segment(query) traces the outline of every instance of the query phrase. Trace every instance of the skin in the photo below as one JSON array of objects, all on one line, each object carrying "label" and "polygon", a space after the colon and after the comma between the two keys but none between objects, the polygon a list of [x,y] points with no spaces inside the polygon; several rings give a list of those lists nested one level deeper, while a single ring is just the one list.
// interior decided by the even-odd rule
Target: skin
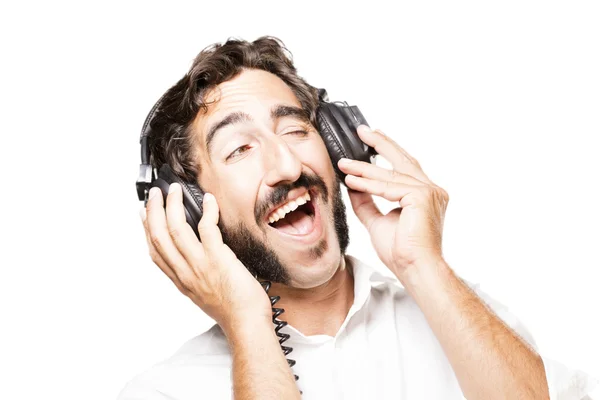
[{"label": "skin", "polygon": [[[301,172],[319,175],[326,183],[331,197],[334,183],[334,171],[322,140],[313,127],[289,116],[272,121],[268,112],[276,105],[301,106],[290,88],[275,75],[259,70],[248,70],[230,81],[223,83],[207,95],[207,102],[217,102],[209,108],[207,114],[199,115],[194,125],[198,134],[198,144],[205,156],[199,157],[200,169],[199,182],[205,190],[215,195],[221,209],[229,211],[221,214],[222,223],[229,228],[241,222],[256,236],[261,237],[276,251],[279,258],[286,267],[291,278],[290,286],[298,288],[311,288],[328,282],[340,264],[341,255],[332,224],[325,224],[323,238],[328,242],[328,252],[318,259],[314,259],[306,245],[292,241],[283,240],[273,229],[267,227],[268,220],[257,226],[253,212],[277,185],[296,182]],[[209,154],[204,144],[209,126],[234,111],[243,111],[251,115],[255,121],[236,124],[223,129],[214,137]],[[248,145],[247,149],[240,149],[233,158],[226,160],[227,156],[241,145]],[[319,201],[320,208],[326,216],[331,214],[331,209]],[[307,130],[309,135],[303,136],[293,134],[299,130]]]},{"label": "skin", "polygon": [[[300,398],[295,382],[273,332],[270,304],[261,287],[222,239],[217,223],[228,228],[240,223],[275,252],[289,274],[289,284],[274,284],[270,293],[283,297],[277,305],[286,309],[285,320],[305,334],[336,334],[353,302],[353,276],[345,266],[333,226],[330,222],[331,204],[315,198],[324,221],[321,239],[327,241],[327,249],[317,260],[306,245],[291,241],[255,219],[254,212],[278,185],[294,182],[304,172],[323,177],[331,196],[334,191],[335,174],[323,142],[315,130],[295,118],[288,117],[272,120],[269,115],[272,107],[279,104],[300,106],[292,91],[278,77],[263,71],[247,70],[208,94],[208,100],[214,100],[205,114],[199,114],[194,123],[201,169],[199,184],[210,194],[205,198],[203,218],[199,225],[200,243],[184,220],[180,185],[172,184],[164,210],[162,197],[153,192],[142,216],[151,257],[180,290],[221,326],[228,340],[233,356],[233,390],[235,399]],[[449,359],[465,396],[470,399],[549,398],[546,379],[541,358],[494,315],[464,283],[456,277],[441,255],[443,220],[448,200],[447,193],[429,180],[416,160],[383,133],[359,127],[359,136],[392,164],[392,170],[357,161],[340,161],[339,166],[345,173],[353,210],[370,233],[374,249],[383,263],[393,272],[420,307]],[[208,128],[232,111],[245,111],[254,120],[226,128],[215,138],[209,153],[205,141]],[[399,207],[384,215],[374,206],[373,195],[398,203]],[[245,146],[233,160],[226,158],[241,145]],[[309,133],[303,136],[289,134],[301,128]]]}]

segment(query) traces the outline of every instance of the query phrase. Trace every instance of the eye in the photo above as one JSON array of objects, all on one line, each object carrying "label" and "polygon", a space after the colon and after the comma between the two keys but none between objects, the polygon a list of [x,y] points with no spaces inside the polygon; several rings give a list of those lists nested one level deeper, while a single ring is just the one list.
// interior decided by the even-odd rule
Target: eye
[{"label": "eye", "polygon": [[304,136],[308,135],[308,131],[304,130],[294,130],[296,131],[291,131],[284,134],[286,135],[303,136]]},{"label": "eye", "polygon": [[245,151],[250,149],[252,147],[249,145],[245,145],[241,146],[236,149],[226,157],[226,160],[242,155]]}]

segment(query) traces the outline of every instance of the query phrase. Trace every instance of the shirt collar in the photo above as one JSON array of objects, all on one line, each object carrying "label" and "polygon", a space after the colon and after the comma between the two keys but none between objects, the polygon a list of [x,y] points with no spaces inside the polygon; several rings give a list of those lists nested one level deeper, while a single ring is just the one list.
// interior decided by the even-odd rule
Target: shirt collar
[{"label": "shirt collar", "polygon": [[[346,268],[352,268],[352,272],[354,277],[354,301],[345,319],[337,333],[336,337],[343,331],[353,315],[363,308],[371,294],[372,289],[383,284],[398,284],[398,281],[394,278],[386,276],[377,271],[373,268],[353,256],[345,255]],[[315,344],[324,342],[333,338],[327,335],[318,335],[306,336],[293,327],[288,325],[284,328],[291,336],[292,340],[311,343]]]},{"label": "shirt collar", "polygon": [[346,258],[347,265],[352,267],[354,278],[354,301],[349,311],[347,316],[338,333],[341,332],[352,316],[358,311],[363,308],[369,297],[373,288],[386,284],[397,284],[398,282],[395,278],[389,277],[384,275],[365,263],[354,257],[347,255]]}]

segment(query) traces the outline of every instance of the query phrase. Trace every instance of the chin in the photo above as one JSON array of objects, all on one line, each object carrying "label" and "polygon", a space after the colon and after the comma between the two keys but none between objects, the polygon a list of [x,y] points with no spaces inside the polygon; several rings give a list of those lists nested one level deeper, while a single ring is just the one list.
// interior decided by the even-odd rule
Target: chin
[{"label": "chin", "polygon": [[325,284],[334,276],[341,264],[343,255],[341,254],[337,240],[333,240],[328,243],[328,248],[318,258],[314,258],[315,251],[311,250],[307,260],[303,261],[299,260],[290,260],[285,266],[290,278],[289,286],[300,289],[310,289]]}]

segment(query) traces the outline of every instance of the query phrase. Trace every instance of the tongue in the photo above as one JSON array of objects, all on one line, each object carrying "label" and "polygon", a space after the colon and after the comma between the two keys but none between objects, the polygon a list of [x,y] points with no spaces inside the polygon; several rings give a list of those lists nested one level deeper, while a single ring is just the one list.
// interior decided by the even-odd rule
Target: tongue
[{"label": "tongue", "polygon": [[295,235],[304,235],[310,232],[313,228],[313,218],[305,213],[303,210],[298,209],[294,211],[289,213],[282,219],[276,222],[273,226],[277,229],[285,233]]}]

